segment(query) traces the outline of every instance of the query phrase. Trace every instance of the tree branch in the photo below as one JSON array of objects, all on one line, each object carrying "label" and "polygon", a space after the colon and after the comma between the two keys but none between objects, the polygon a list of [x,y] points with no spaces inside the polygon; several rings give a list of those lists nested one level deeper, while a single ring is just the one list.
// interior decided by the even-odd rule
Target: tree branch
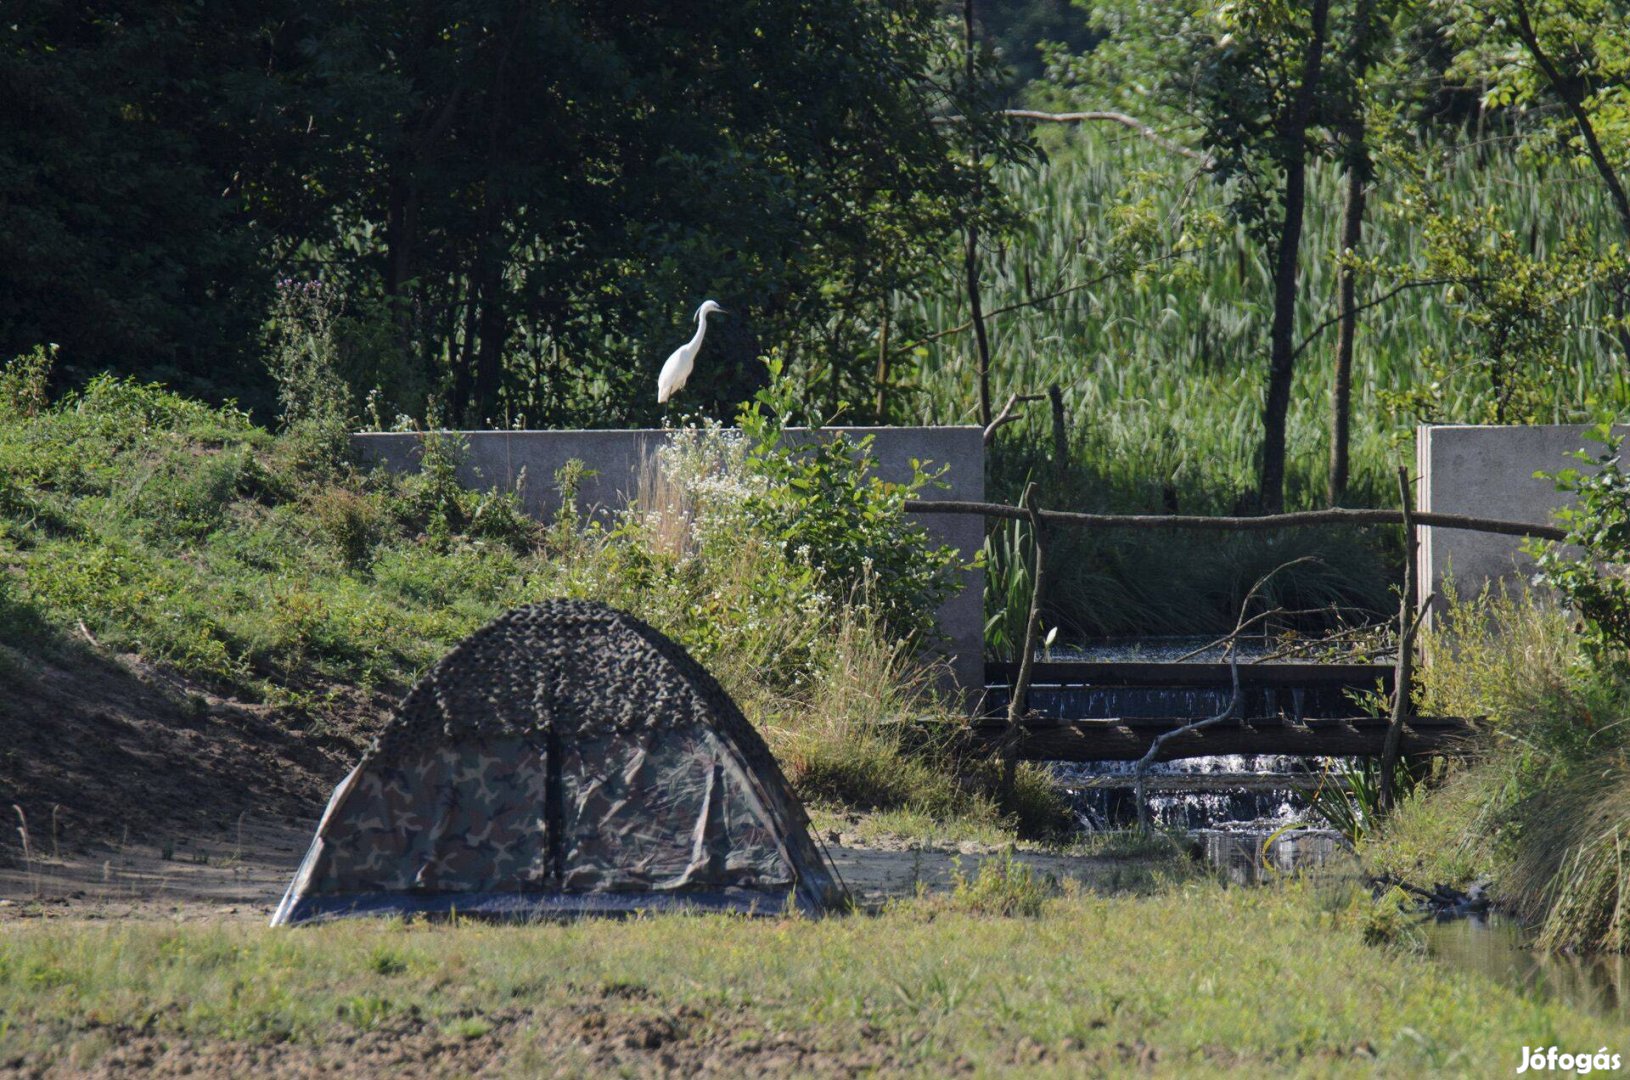
[{"label": "tree branch", "polygon": [[1602,148],[1590,118],[1577,96],[1569,91],[1560,72],[1542,48],[1531,20],[1526,0],[1514,0],[1518,36],[1526,50],[1541,69],[1552,89],[1568,109],[1579,129],[1595,168],[1607,186],[1626,235],[1630,238],[1630,200]]},{"label": "tree branch", "polygon": [[[1216,161],[1212,156],[1185,146],[1161,134],[1149,125],[1127,114],[1114,111],[1091,111],[1056,113],[1024,109],[1004,109],[995,114],[1007,118],[1057,123],[1111,122],[1127,128],[1164,150],[1197,161],[1208,171],[1215,169]],[[935,117],[933,122],[941,124],[966,122],[966,117],[959,115]]]},{"label": "tree branch", "polygon": [[[1351,311],[1355,314],[1384,303],[1400,293],[1410,289],[1465,282],[1481,283],[1484,279],[1444,278],[1432,279],[1404,282],[1378,297],[1354,307]],[[1338,313],[1320,323],[1308,334],[1292,353],[1293,358],[1299,357],[1320,333],[1340,321],[1342,314]]]},{"label": "tree branch", "polygon": [[[1172,252],[1151,261],[1113,270],[1086,281],[1063,287],[1037,297],[995,308],[983,313],[983,317],[986,322],[997,316],[1028,308],[1040,306],[1060,297],[1092,287],[1129,273],[1151,268],[1181,257],[1186,253]],[[973,328],[974,323],[971,321],[937,331],[897,347],[891,347],[892,353],[906,353],[913,349]]]},{"label": "tree branch", "polygon": [[[1043,521],[1078,527],[1166,529],[1185,528],[1224,531],[1256,531],[1280,528],[1344,524],[1356,526],[1397,525],[1404,521],[1401,510],[1336,508],[1247,517],[1187,515],[1123,515],[1039,510]],[[1417,512],[1412,515],[1418,525],[1560,541],[1567,540],[1567,531],[1554,526],[1443,513]],[[906,502],[907,511],[919,513],[965,513],[1012,520],[1029,520],[1025,509],[1004,504],[955,500],[914,500]]]},{"label": "tree branch", "polygon": [[1012,411],[1016,403],[1028,403],[1042,399],[1043,395],[1035,394],[1021,395],[1013,392],[998,415],[985,427],[983,434],[983,441],[986,446],[990,445],[997,430],[1005,424],[1015,422],[1022,419],[1022,413]]}]

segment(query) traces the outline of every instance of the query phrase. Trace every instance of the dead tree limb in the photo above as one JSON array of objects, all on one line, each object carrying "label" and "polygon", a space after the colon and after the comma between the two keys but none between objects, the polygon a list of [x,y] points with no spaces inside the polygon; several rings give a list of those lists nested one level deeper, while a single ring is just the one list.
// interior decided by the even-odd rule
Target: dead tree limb
[{"label": "dead tree limb", "polygon": [[[1333,508],[1323,510],[1254,516],[1150,515],[1122,515],[1040,510],[1039,517],[1050,524],[1088,528],[1195,529],[1225,531],[1257,531],[1281,528],[1332,525],[1373,526],[1402,524],[1403,518],[1399,510]],[[1565,530],[1553,526],[1442,513],[1417,512],[1412,516],[1417,525],[1562,541],[1568,537]],[[1005,504],[955,500],[913,500],[905,505],[910,512],[947,514],[966,513],[1012,520],[1029,520],[1027,510]]]},{"label": "dead tree limb", "polygon": [[[1081,123],[1106,122],[1117,124],[1132,131],[1165,151],[1199,162],[1207,172],[1217,167],[1214,157],[1181,144],[1160,133],[1151,126],[1130,115],[1115,111],[1101,110],[1057,113],[1025,109],[1004,109],[995,114],[1007,118],[1049,123],[1077,124]],[[934,118],[934,122],[940,124],[966,123],[966,117],[959,115]]]},{"label": "dead tree limb", "polygon": [[1140,829],[1148,830],[1149,818],[1145,795],[1148,769],[1158,756],[1162,747],[1172,739],[1198,732],[1237,716],[1241,699],[1241,683],[1237,650],[1238,641],[1244,630],[1256,620],[1246,616],[1252,602],[1271,579],[1280,572],[1295,565],[1315,560],[1313,556],[1304,556],[1279,565],[1257,580],[1242,600],[1235,628],[1225,639],[1232,684],[1232,691],[1228,704],[1221,712],[1162,733],[1153,739],[1145,754],[1133,766]]},{"label": "dead tree limb", "polygon": [[1016,404],[1033,402],[1041,399],[1042,395],[1031,394],[1027,395],[1012,393],[1000,411],[985,428],[983,434],[983,443],[988,447],[992,442],[996,432],[1001,426],[1022,419],[1022,413],[1013,411]]}]

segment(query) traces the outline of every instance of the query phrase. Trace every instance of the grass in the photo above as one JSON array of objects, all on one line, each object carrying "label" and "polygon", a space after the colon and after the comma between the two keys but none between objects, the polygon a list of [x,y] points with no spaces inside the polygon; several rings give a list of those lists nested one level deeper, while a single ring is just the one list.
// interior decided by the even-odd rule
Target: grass
[{"label": "grass", "polygon": [[87,640],[163,665],[214,694],[272,704],[291,725],[369,736],[391,698],[462,638],[507,609],[552,597],[594,598],[632,612],[682,643],[717,676],[762,732],[803,797],[841,807],[917,814],[954,828],[1040,835],[1060,822],[1061,804],[1039,770],[1027,766],[1011,806],[998,806],[992,770],[955,752],[963,720],[933,695],[932,677],[866,608],[865,597],[833,598],[816,571],[741,517],[741,455],[713,469],[718,433],[695,433],[692,460],[677,462],[675,476],[698,497],[676,511],[644,504],[608,527],[568,512],[546,525],[527,520],[510,494],[465,491],[452,478],[457,445],[434,439],[427,469],[408,478],[361,470],[332,454],[333,434],[301,428],[269,433],[232,408],[214,409],[155,387],[99,378],[81,393],[29,412],[0,408],[0,660],[25,670],[27,653]]},{"label": "grass", "polygon": [[1630,737],[1623,719],[1630,711],[1630,687],[1623,674],[1587,663],[1569,617],[1540,598],[1523,595],[1485,595],[1472,602],[1456,602],[1425,643],[1432,662],[1421,671],[1421,708],[1439,714],[1486,717],[1487,730],[1477,750],[1436,783],[1422,784],[1361,852],[1372,868],[1417,882],[1462,885],[1476,877],[1491,878],[1500,904],[1535,927],[1539,946],[1554,949],[1625,951],[1630,947],[1630,867],[1626,863],[1626,821],[1630,819]]},{"label": "grass", "polygon": [[401,1041],[425,1030],[450,1040],[486,1040],[503,1073],[524,1076],[543,1065],[566,1072],[651,1071],[664,1053],[680,1067],[711,1054],[726,1071],[758,1071],[775,1062],[775,1049],[796,1048],[792,1072],[823,1071],[842,1064],[894,1073],[1132,1074],[1491,1075],[1515,1069],[1524,1044],[1582,1049],[1623,1041],[1630,1032],[1450,971],[1403,951],[1365,947],[1354,916],[1295,887],[1243,890],[1196,882],[1140,898],[1067,889],[998,889],[991,879],[956,896],[903,902],[880,916],[819,921],[668,916],[527,927],[360,922],[292,933],[245,926],[34,925],[12,929],[0,944],[0,1066],[89,1069],[122,1041],[143,1040],[198,1055],[244,1046],[294,1056],[325,1044],[364,1049],[373,1033]]}]

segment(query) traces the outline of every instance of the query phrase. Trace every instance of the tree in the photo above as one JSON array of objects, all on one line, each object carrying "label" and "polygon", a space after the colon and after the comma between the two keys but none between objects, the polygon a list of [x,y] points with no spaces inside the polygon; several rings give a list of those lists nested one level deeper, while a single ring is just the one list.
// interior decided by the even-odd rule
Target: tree
[{"label": "tree", "polygon": [[[1490,106],[1520,109],[1555,102],[1562,113],[1530,134],[1556,139],[1594,170],[1609,198],[1623,235],[1612,251],[1622,262],[1630,244],[1630,198],[1622,171],[1630,161],[1630,50],[1626,46],[1626,27],[1630,25],[1630,2],[1615,0],[1442,0],[1451,38],[1461,47],[1456,69],[1489,85],[1486,101]],[[1622,348],[1630,356],[1630,328],[1625,325],[1630,306],[1630,266],[1605,277],[1613,296],[1616,329]]]},{"label": "tree", "polygon": [[25,0],[8,6],[0,46],[0,90],[8,104],[0,131],[0,355],[14,355],[46,340],[60,343],[64,370],[84,375],[108,367],[140,372],[213,397],[258,394],[268,385],[252,354],[271,289],[278,234],[301,229],[292,219],[315,208],[296,199],[306,158],[297,128],[279,126],[280,73],[308,24],[294,4],[228,5],[208,11],[172,0],[70,4]]},{"label": "tree", "polygon": [[1076,76],[1114,98],[1126,98],[1128,86],[1137,99],[1128,110],[1175,127],[1204,147],[1211,177],[1227,189],[1234,214],[1247,224],[1273,260],[1273,298],[1258,484],[1258,505],[1268,513],[1283,508],[1287,416],[1297,353],[1294,337],[1298,300],[1298,276],[1309,158],[1328,150],[1317,134],[1328,119],[1320,109],[1331,88],[1325,56],[1331,35],[1331,0],[1274,0],[1268,3],[1204,0],[1148,8],[1122,0],[1102,0],[1092,6],[1092,18],[1107,40],[1074,67]]},{"label": "tree", "polygon": [[42,339],[62,342],[65,363],[165,377],[180,371],[208,393],[266,386],[256,353],[274,280],[316,276],[341,286],[347,307],[335,334],[358,392],[381,386],[388,406],[416,411],[435,396],[446,419],[468,423],[639,422],[656,417],[652,375],[705,295],[732,309],[692,387],[691,403],[726,416],[762,376],[757,356],[772,347],[800,357],[811,395],[871,400],[873,337],[886,296],[921,283],[944,241],[962,226],[975,182],[1013,141],[990,138],[974,160],[934,117],[972,110],[960,73],[958,36],[932,0],[641,0],[609,6],[584,0],[369,0],[231,5],[208,13],[177,0],[57,5],[31,0],[10,9],[0,79],[23,119],[0,130],[0,204],[9,212],[0,273],[0,351],[20,352]]}]

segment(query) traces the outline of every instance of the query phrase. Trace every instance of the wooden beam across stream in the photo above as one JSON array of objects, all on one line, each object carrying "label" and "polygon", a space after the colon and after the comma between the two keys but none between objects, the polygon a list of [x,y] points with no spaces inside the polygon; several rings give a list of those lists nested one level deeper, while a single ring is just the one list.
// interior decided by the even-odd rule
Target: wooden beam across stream
[{"label": "wooden beam across stream", "polygon": [[[1115,687],[1227,688],[1231,686],[1231,669],[1228,663],[1203,662],[1038,660],[1032,663],[1031,686],[1092,686]],[[1239,666],[1240,686],[1246,688],[1332,689],[1374,690],[1378,683],[1389,692],[1394,674],[1394,664],[1350,663],[1273,662],[1255,664],[1243,663]],[[990,686],[1011,686],[1017,677],[1018,663],[986,662],[986,683]]]},{"label": "wooden beam across stream", "polygon": [[[1381,755],[1389,722],[1388,717],[1358,716],[1295,721],[1280,717],[1227,721],[1173,738],[1164,745],[1158,760],[1217,755],[1252,754],[1344,757]],[[1133,761],[1142,758],[1154,737],[1193,722],[1193,717],[1151,718],[1115,718],[1073,720],[1031,719],[1024,724],[1018,752],[1021,759],[1039,761]],[[1416,716],[1403,730],[1402,751],[1405,755],[1455,753],[1467,748],[1475,734],[1475,725],[1461,718]],[[1002,736],[1003,724],[983,723],[974,726],[975,741],[993,746]]]}]

